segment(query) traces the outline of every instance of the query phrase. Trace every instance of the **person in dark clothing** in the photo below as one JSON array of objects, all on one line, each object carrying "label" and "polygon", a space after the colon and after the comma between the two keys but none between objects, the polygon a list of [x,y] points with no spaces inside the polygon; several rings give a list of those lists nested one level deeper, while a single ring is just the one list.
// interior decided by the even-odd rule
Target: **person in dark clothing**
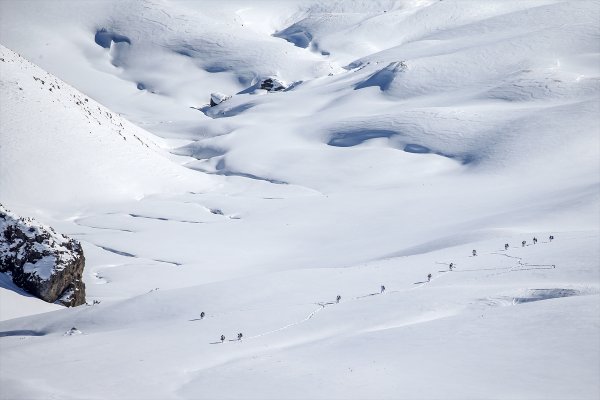
[{"label": "person in dark clothing", "polygon": [[537,244],[537,240],[538,241],[536,237],[533,237],[533,244]]},{"label": "person in dark clothing", "polygon": [[477,251],[475,250],[473,250],[472,253],[473,256],[477,256]]},{"label": "person in dark clothing", "polygon": [[243,334],[242,333],[238,333],[237,338],[238,340],[242,340]]},{"label": "person in dark clothing", "polygon": [[341,296],[339,295],[337,295],[336,299],[336,303],[339,303],[341,299]]},{"label": "person in dark clothing", "polygon": [[451,262],[449,265],[449,269],[451,272],[454,266],[453,262],[452,264]]},{"label": "person in dark clothing", "polygon": [[428,282],[430,282],[432,277],[432,275],[430,272],[427,277],[428,278]]},{"label": "person in dark clothing", "polygon": [[224,342],[225,338],[225,336],[223,335],[221,335],[220,339],[222,343]]},{"label": "person in dark clothing", "polygon": [[526,242],[524,239],[522,242],[522,247],[525,247],[526,243]]},{"label": "person in dark clothing", "polygon": [[386,289],[384,285],[381,285],[380,292],[382,294],[384,293]]},{"label": "person in dark clothing", "polygon": [[555,238],[553,237],[555,236],[551,235],[549,237],[550,242]]},{"label": "person in dark clothing", "polygon": [[200,319],[203,319],[205,316],[205,312],[201,312],[200,317]]},{"label": "person in dark clothing", "polygon": [[509,247],[509,245],[507,242],[504,246],[504,247],[506,251]]}]

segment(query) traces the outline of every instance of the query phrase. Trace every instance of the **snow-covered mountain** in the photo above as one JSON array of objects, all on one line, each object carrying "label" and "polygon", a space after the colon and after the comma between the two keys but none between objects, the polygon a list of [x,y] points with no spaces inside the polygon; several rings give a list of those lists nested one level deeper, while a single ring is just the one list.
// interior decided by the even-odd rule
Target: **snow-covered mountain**
[{"label": "snow-covered mountain", "polygon": [[[600,394],[600,112],[600,3],[596,1],[313,1],[48,1],[0,1],[0,157],[0,202],[23,215],[30,215],[83,243],[86,260],[84,278],[89,305],[68,309],[32,300],[0,276],[0,398],[433,398],[596,399]],[[266,78],[286,88],[270,92],[260,88]]]}]

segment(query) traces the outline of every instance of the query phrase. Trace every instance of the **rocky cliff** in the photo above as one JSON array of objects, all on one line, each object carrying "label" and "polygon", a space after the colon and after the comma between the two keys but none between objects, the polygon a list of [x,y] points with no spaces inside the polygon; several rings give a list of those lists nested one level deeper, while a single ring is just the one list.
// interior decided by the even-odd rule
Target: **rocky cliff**
[{"label": "rocky cliff", "polygon": [[22,218],[9,211],[0,204],[0,271],[9,274],[16,285],[47,302],[55,302],[68,306],[77,306],[85,303],[85,286],[82,280],[82,275],[85,263],[84,255],[80,243],[57,232],[51,227],[45,226],[30,218]]}]

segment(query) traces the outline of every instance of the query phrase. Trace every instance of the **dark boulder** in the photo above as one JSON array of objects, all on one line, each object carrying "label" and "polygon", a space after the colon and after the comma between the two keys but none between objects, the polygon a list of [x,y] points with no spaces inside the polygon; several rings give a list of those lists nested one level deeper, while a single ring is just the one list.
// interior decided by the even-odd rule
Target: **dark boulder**
[{"label": "dark boulder", "polygon": [[265,79],[261,80],[260,87],[260,89],[262,89],[272,92],[285,90],[287,87],[284,82],[278,79],[273,77],[270,77]]},{"label": "dark boulder", "polygon": [[82,275],[85,264],[83,250],[80,243],[64,235],[58,233],[52,228],[41,224],[30,218],[22,218],[9,211],[0,204],[0,271],[9,274],[16,285],[47,302],[55,302],[68,306],[77,306],[85,303],[85,286],[82,280]]}]

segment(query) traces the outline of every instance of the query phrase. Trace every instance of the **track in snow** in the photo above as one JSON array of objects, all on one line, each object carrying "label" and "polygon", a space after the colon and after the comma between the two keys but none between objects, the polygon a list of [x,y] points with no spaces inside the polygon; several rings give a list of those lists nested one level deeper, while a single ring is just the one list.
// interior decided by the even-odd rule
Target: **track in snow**
[{"label": "track in snow", "polygon": [[[371,293],[353,297],[349,300],[339,302],[357,301],[362,299],[379,295],[404,292],[408,290],[413,290],[418,289],[450,272],[474,272],[490,270],[504,270],[504,272],[486,275],[486,277],[504,274],[511,272],[539,269],[555,269],[555,264],[530,264],[523,261],[523,257],[512,256],[504,253],[492,252],[491,254],[503,256],[517,260],[517,264],[511,267],[488,268],[465,270],[439,271],[438,275],[432,277],[430,281],[415,282],[413,285],[418,285],[405,290],[390,290],[383,293]],[[317,302],[318,308],[313,311],[302,320],[288,324],[279,328],[248,337],[245,339],[254,339],[268,335],[288,329],[306,322],[313,318],[316,314],[324,309],[328,306],[338,304],[337,302]],[[242,342],[239,340],[228,340],[231,342]],[[448,263],[436,262],[436,264],[442,264],[449,265]],[[192,319],[188,321],[197,321],[201,319]],[[213,342],[212,344],[217,344],[222,342]],[[530,268],[518,268],[520,267],[532,267]]]}]

